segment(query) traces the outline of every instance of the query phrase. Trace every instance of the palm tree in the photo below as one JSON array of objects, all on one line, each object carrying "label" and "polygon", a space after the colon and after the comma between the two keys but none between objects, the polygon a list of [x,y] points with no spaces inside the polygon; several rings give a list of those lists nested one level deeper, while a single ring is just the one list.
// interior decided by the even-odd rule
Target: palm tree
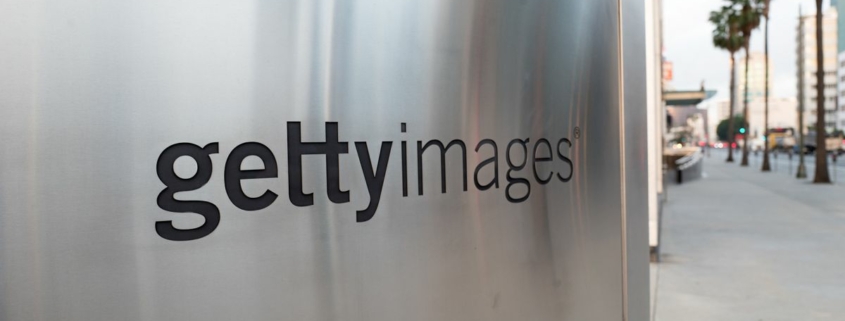
[{"label": "palm tree", "polygon": [[[748,77],[750,57],[750,41],[753,30],[759,26],[761,13],[757,5],[757,0],[732,0],[732,3],[739,7],[740,16],[739,19],[739,24],[743,42],[743,47],[746,53],[744,77],[745,81],[743,100],[744,104],[743,109],[743,115],[744,119],[748,119],[748,104],[749,100],[748,87]],[[748,166],[748,133],[745,133],[743,139],[743,152],[741,166]]]},{"label": "palm tree", "polygon": [[765,95],[764,97],[765,101],[764,112],[764,136],[765,134],[764,147],[763,162],[761,170],[767,172],[771,171],[769,155],[769,75],[769,55],[768,46],[769,34],[768,32],[769,20],[770,0],[760,0],[762,3],[762,14],[765,19],[765,43],[764,47],[765,63]]},{"label": "palm tree", "polygon": [[827,166],[826,136],[825,131],[824,84],[824,59],[822,23],[822,0],[816,0],[816,44],[817,64],[816,79],[817,100],[816,142],[816,157],[815,175],[813,183],[830,183],[830,179]]},{"label": "palm tree", "polygon": [[[804,114],[805,110],[803,89],[799,94],[798,129],[798,151],[799,163],[796,172],[796,178],[801,179],[806,178],[805,154],[804,152],[805,148],[804,121]],[[803,74],[804,72],[802,67],[798,67],[802,75],[798,77],[799,84],[799,88],[804,88],[803,79],[804,79]],[[802,8],[799,4],[799,15],[798,13],[799,25],[803,29]]]},{"label": "palm tree", "polygon": [[[712,33],[713,41],[715,47],[728,51],[730,55],[730,63],[731,69],[730,76],[730,102],[728,120],[734,116],[735,106],[735,76],[736,72],[735,55],[742,47],[742,39],[739,34],[739,16],[732,6],[723,6],[720,10],[711,12],[709,20],[716,26]],[[727,162],[733,162],[734,122],[728,121],[728,141],[729,149]]]}]

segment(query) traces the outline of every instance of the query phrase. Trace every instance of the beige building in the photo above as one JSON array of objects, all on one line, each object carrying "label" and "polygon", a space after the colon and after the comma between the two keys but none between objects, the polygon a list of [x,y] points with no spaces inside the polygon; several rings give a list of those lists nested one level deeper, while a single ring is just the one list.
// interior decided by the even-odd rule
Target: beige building
[{"label": "beige building", "polygon": [[[837,36],[839,65],[838,66],[838,91],[838,107],[840,115],[838,126],[839,129],[845,129],[845,117],[841,117],[845,114],[845,31]],[[835,6],[839,10],[843,10],[843,17],[839,17],[837,26],[839,30],[845,30],[845,1],[842,0],[838,1],[832,1],[830,6]]]},{"label": "beige building", "polygon": [[[769,98],[769,128],[797,128],[797,111],[798,103],[795,98]],[[748,133],[751,135],[748,137],[754,139],[760,137],[764,134],[764,123],[765,101],[761,96],[749,102],[749,124]],[[716,128],[719,122],[728,118],[729,108],[729,101],[720,101],[711,105],[708,113],[708,117],[713,120],[709,122],[707,129],[712,141],[717,140]],[[736,108],[735,113],[737,116],[743,114],[741,108]]]},{"label": "beige building", "polygon": [[[766,86],[766,73],[765,54],[761,52],[751,52],[749,61],[748,72],[748,97],[749,101],[765,96]],[[745,86],[746,78],[744,77],[746,56],[737,61],[738,64],[735,70],[736,83],[735,94],[737,98],[737,107],[742,108],[743,99],[745,91]],[[773,70],[770,62],[769,69],[769,96],[772,97],[772,86]]]},{"label": "beige building", "polygon": [[831,8],[823,15],[823,29],[824,59],[823,66],[825,71],[824,82],[824,97],[817,97],[816,88],[816,72],[818,63],[816,59],[815,20],[815,14],[801,16],[797,31],[798,101],[805,111],[804,116],[804,126],[810,126],[815,125],[817,100],[823,98],[826,111],[825,127],[829,130],[840,128],[841,121],[845,120],[837,105],[838,69],[837,24],[838,14],[836,8]]}]

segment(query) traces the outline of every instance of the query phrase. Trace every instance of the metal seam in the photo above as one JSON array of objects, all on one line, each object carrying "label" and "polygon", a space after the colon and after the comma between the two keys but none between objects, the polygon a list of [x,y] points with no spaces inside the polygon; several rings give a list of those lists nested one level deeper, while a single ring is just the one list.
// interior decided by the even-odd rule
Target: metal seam
[{"label": "metal seam", "polygon": [[619,130],[620,174],[621,232],[622,288],[622,321],[628,321],[628,274],[627,231],[626,167],[625,130],[625,99],[624,62],[623,33],[622,0],[617,0],[617,33],[618,49],[617,53],[618,57],[619,105]]}]

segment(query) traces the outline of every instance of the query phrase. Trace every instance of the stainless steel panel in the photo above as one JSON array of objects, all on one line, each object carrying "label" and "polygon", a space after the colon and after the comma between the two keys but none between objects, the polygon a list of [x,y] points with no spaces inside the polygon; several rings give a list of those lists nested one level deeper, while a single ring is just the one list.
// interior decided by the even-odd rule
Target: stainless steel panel
[{"label": "stainless steel panel", "polygon": [[650,171],[649,162],[648,132],[643,128],[648,128],[648,108],[647,93],[649,88],[646,76],[647,60],[653,58],[646,53],[646,13],[647,7],[646,2],[651,0],[619,0],[621,11],[621,29],[623,86],[624,134],[623,139],[625,166],[625,256],[625,306],[626,320],[649,320],[650,315],[648,221],[649,205],[649,178],[657,174]]},{"label": "stainless steel panel", "polygon": [[[641,176],[624,177],[622,120],[618,0],[450,1],[443,0],[279,1],[7,1],[0,2],[0,291],[0,320],[621,320],[623,316],[623,183],[631,187]],[[210,180],[199,189],[175,194],[177,199],[213,203],[220,211],[220,224],[208,236],[188,241],[170,241],[156,233],[156,222],[171,221],[177,229],[189,229],[205,223],[199,214],[165,212],[156,202],[165,187],[155,167],[163,150],[176,143],[217,144]],[[530,164],[510,175],[530,181],[531,197],[521,203],[507,200],[507,143],[530,137],[529,153],[540,138],[572,141],[562,153],[573,161],[572,180],[538,184]],[[225,188],[225,164],[235,148],[245,142],[260,142],[275,155],[279,177],[242,181],[246,196],[255,197],[269,189],[279,196],[269,207],[251,212],[234,206]],[[327,175],[327,156],[304,155],[302,189],[313,194],[314,206],[296,206],[291,202],[288,122],[300,122],[303,142],[325,142],[326,122],[337,122],[339,139],[348,143],[348,153],[339,156],[338,176]],[[356,213],[371,202],[356,142],[367,143],[372,165],[378,164],[380,143],[392,142],[380,204],[372,219],[356,223]],[[463,192],[462,159],[452,148],[446,155],[446,193],[440,193],[439,156],[427,151],[424,155],[424,195],[417,195],[417,142],[458,140],[467,144],[468,188]],[[483,138],[498,143],[500,186],[482,191],[474,185],[474,169],[490,155],[489,146],[474,150]],[[186,179],[202,168],[200,163],[181,157],[172,167],[176,174]],[[540,172],[568,173],[567,164],[553,154],[553,161],[536,165]],[[407,141],[408,197],[403,195],[400,143]],[[331,202],[328,191],[335,176],[350,202]],[[252,156],[240,167],[246,170],[269,166]],[[524,159],[518,147],[510,154],[515,163]],[[525,186],[515,186],[509,192],[519,194]],[[481,179],[494,176],[487,166]]]}]

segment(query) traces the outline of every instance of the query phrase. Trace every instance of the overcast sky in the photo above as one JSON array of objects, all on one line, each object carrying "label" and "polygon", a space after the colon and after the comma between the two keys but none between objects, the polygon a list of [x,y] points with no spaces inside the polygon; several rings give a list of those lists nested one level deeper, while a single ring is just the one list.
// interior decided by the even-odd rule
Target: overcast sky
[{"label": "overcast sky", "polygon": [[[703,79],[706,89],[714,89],[719,92],[714,100],[726,100],[729,95],[730,74],[728,53],[713,47],[711,39],[712,25],[708,20],[709,12],[716,10],[724,4],[726,0],[663,0],[664,40],[664,53],[667,59],[674,63],[674,79],[671,84],[676,89],[698,89]],[[800,5],[804,14],[815,12],[815,0],[772,0],[769,47],[773,81],[772,97],[795,97],[797,84],[795,42],[796,30]],[[763,26],[752,35],[751,51],[763,52],[764,48]],[[745,54],[737,53],[737,61]],[[831,0],[825,0],[825,9]]]}]

